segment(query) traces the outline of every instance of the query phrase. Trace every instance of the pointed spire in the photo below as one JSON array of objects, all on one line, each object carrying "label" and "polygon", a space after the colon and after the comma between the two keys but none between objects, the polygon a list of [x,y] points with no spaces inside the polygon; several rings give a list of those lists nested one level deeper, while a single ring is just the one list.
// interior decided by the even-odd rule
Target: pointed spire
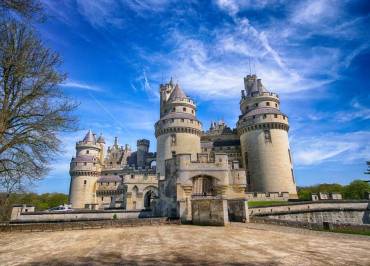
[{"label": "pointed spire", "polygon": [[101,133],[97,140],[97,143],[104,143],[105,145],[105,140],[102,134]]},{"label": "pointed spire", "polygon": [[83,142],[91,142],[95,143],[96,141],[95,137],[91,130],[89,130],[83,140]]},{"label": "pointed spire", "polygon": [[174,89],[170,96],[169,100],[174,100],[179,98],[180,99],[187,98],[186,94],[183,91],[179,86],[180,85],[176,84]]}]

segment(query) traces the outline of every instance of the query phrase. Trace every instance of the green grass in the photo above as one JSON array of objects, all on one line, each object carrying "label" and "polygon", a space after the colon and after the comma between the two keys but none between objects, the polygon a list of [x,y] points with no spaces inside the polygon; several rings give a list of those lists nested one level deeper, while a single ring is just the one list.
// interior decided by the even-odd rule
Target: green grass
[{"label": "green grass", "polygon": [[282,205],[286,205],[289,203],[286,201],[248,201],[248,207],[263,207],[267,206]]},{"label": "green grass", "polygon": [[354,234],[361,235],[370,236],[370,230],[360,230],[346,229],[342,228],[344,229],[335,229],[328,231],[330,232],[339,233],[350,234]]}]

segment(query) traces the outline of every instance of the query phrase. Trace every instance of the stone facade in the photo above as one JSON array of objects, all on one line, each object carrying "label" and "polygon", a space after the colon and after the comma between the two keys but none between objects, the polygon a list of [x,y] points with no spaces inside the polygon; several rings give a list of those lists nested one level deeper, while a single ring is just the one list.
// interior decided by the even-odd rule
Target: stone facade
[{"label": "stone facade", "polygon": [[[96,141],[94,133],[89,132],[84,139],[76,144],[76,157],[71,160],[71,182],[70,197],[73,208],[118,208],[131,209],[154,208],[157,215],[173,217],[178,217],[187,222],[193,220],[192,201],[203,199],[235,201],[229,206],[238,206],[247,200],[286,200],[297,197],[293,167],[288,138],[289,125],[287,116],[280,111],[280,101],[278,95],[267,91],[260,80],[254,75],[249,75],[244,79],[245,85],[240,103],[241,114],[235,128],[230,128],[222,121],[212,123],[209,130],[203,132],[201,122],[196,118],[196,103],[185,94],[178,84],[174,84],[172,80],[168,83],[160,85],[160,118],[154,125],[157,142],[156,153],[149,153],[149,140],[138,140],[136,152],[132,152],[129,146],[119,147],[117,138],[104,155],[105,142],[101,135]],[[151,167],[152,161],[156,161],[156,167]]]},{"label": "stone facade", "polygon": [[143,139],[137,141],[137,152],[132,152],[130,147],[126,145],[123,147],[118,145],[118,140],[116,137],[113,145],[107,149],[107,154],[104,156],[104,151],[105,140],[101,135],[98,139],[90,130],[83,140],[76,143],[76,157],[72,158],[70,169],[71,180],[70,191],[70,203],[74,209],[85,208],[96,209],[119,208],[129,210],[151,208],[151,201],[158,195],[156,170],[152,162],[155,161],[156,153],[149,153],[149,141]]}]

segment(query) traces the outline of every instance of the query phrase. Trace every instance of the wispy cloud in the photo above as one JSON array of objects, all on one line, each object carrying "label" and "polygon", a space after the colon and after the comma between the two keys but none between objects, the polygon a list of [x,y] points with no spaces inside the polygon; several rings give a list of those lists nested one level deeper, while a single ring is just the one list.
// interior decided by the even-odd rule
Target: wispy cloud
[{"label": "wispy cloud", "polygon": [[298,166],[316,165],[328,161],[335,161],[339,163],[351,163],[354,161],[362,160],[364,161],[370,159],[370,132],[362,131],[355,132],[351,132],[343,134],[337,133],[332,133],[315,137],[309,137],[294,138],[292,142],[294,162]]},{"label": "wispy cloud", "polygon": [[66,82],[61,84],[62,87],[73,88],[84,90],[95,91],[100,92],[98,91],[103,91],[103,89],[97,86],[88,84],[75,81],[68,81]]}]

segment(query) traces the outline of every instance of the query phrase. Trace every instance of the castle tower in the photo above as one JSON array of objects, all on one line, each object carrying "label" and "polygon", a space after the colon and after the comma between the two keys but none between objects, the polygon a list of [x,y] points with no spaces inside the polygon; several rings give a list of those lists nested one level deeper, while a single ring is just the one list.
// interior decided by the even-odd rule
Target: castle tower
[{"label": "castle tower", "polygon": [[274,93],[268,92],[262,84],[261,79],[257,79],[256,75],[249,75],[244,78],[245,90],[242,90],[242,97],[240,104],[241,115],[237,124],[238,133],[240,137],[243,165],[247,172],[247,182],[249,191],[258,192],[289,192],[291,198],[297,198],[297,193],[289,145],[288,136],[289,125],[287,116],[280,111],[280,101],[278,95]]},{"label": "castle tower", "polygon": [[201,124],[196,117],[196,106],[192,99],[187,97],[178,84],[174,85],[171,78],[170,83],[160,85],[160,118],[155,125],[155,133],[157,140],[157,176],[161,179],[163,179],[165,175],[165,160],[172,158],[175,155],[181,153],[187,153],[192,155],[193,159],[196,159],[196,154],[201,152],[200,143]]},{"label": "castle tower", "polygon": [[95,194],[97,177],[100,175],[101,167],[101,163],[100,159],[102,155],[101,146],[102,143],[97,143],[95,136],[90,129],[83,140],[76,143],[76,157],[72,158],[70,165],[70,169],[71,181],[70,186],[69,201],[73,208],[84,208],[88,205],[92,206],[96,203]]},{"label": "castle tower", "polygon": [[149,151],[149,149],[150,141],[145,139],[141,139],[137,141],[137,166],[140,167],[144,167],[145,165],[146,156]]},{"label": "castle tower", "polygon": [[99,156],[100,162],[102,165],[104,164],[105,154],[104,155],[105,145],[105,140],[102,134],[101,134],[97,140],[97,143],[100,147],[100,152]]}]

